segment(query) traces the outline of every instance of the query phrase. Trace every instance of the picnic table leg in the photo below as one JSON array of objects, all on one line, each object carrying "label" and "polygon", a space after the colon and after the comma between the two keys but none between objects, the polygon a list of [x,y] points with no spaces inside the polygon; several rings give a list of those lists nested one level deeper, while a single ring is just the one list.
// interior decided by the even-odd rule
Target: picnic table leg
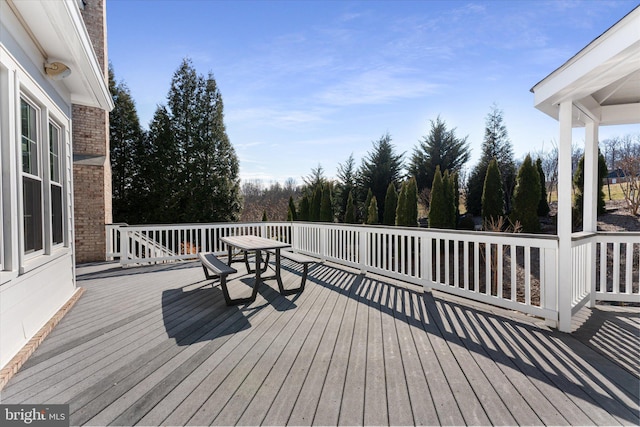
[{"label": "picnic table leg", "polygon": [[281,295],[285,292],[281,276],[281,252],[280,248],[276,248],[275,253],[276,257],[275,264],[275,275]]},{"label": "picnic table leg", "polygon": [[[244,250],[246,251],[243,251],[244,255],[244,260],[247,270],[248,274],[254,273],[256,269],[260,269],[261,273],[263,273],[267,270],[269,259],[269,253],[267,253],[267,256],[264,262],[264,266],[261,266],[262,262],[258,263],[258,262],[255,263],[255,269],[252,268],[249,262],[248,255],[248,251]],[[257,257],[256,260],[257,261]]]},{"label": "picnic table leg", "polygon": [[279,248],[276,252],[276,275],[278,280],[278,284],[281,295],[286,296],[298,293],[304,291],[307,277],[308,273],[308,267],[309,263],[306,262],[302,264],[303,266],[303,273],[301,279],[300,286],[295,288],[285,289],[282,282],[280,274],[280,263],[279,259],[280,257],[280,253]]}]

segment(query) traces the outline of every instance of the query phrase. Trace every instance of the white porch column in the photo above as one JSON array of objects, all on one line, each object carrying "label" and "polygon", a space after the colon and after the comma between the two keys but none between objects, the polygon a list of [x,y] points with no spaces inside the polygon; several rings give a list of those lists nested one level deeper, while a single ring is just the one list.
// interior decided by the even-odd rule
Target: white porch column
[{"label": "white porch column", "polygon": [[558,256],[558,303],[559,321],[558,330],[569,333],[571,329],[572,293],[572,261],[571,248],[572,226],[572,166],[571,157],[572,135],[572,110],[573,106],[571,101],[563,101],[559,107],[559,123],[560,127],[558,163],[558,198],[557,233],[559,241]]},{"label": "white porch column", "polygon": [[[586,122],[585,133],[584,185],[583,226],[583,231],[596,233],[597,229],[597,210],[599,185],[598,178],[598,139],[599,123],[595,121]],[[587,254],[589,262],[587,264],[586,279],[590,290],[589,307],[595,307],[596,275],[596,252],[597,244],[594,242],[588,244],[588,250]]]},{"label": "white porch column", "polygon": [[586,144],[585,142],[584,177],[584,194],[583,217],[583,231],[588,232],[595,232],[597,228],[598,173],[598,131],[599,127],[597,122],[587,122],[585,132]]}]

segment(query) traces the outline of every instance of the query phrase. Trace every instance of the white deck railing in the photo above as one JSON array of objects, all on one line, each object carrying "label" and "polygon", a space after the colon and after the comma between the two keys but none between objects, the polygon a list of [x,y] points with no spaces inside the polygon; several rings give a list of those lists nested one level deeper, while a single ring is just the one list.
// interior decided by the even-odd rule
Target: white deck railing
[{"label": "white deck railing", "polygon": [[597,233],[596,257],[594,263],[597,268],[593,291],[597,300],[628,302],[640,302],[640,282],[639,278],[640,266],[640,233]]},{"label": "white deck railing", "polygon": [[[117,224],[107,226],[107,258],[118,258],[122,266],[194,259],[199,251],[226,254],[227,247],[219,238],[226,236],[253,234],[290,243],[294,250],[367,272],[371,272],[460,296],[541,317],[554,324],[558,321],[558,307],[567,305],[558,303],[558,241],[556,236],[462,231],[300,222],[290,223],[260,222],[132,226]],[[596,300],[640,302],[638,275],[640,264],[640,233],[575,233],[572,244],[572,261],[571,308],[573,314],[586,304]]]}]

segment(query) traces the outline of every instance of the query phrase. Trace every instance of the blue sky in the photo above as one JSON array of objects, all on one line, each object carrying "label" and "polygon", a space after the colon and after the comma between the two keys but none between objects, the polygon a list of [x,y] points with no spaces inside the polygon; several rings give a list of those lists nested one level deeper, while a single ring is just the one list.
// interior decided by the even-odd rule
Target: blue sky
[{"label": "blue sky", "polygon": [[[469,168],[479,159],[486,115],[494,102],[504,113],[504,119],[517,158],[549,147],[558,137],[558,123],[534,108],[531,88],[639,4],[635,1],[379,1],[175,1],[109,0],[107,4],[109,58],[114,67],[117,80],[125,82],[133,95],[143,127],[147,128],[158,104],[165,104],[172,76],[184,57],[189,57],[200,74],[213,73],[223,97],[227,132],[240,160],[240,175],[243,180],[261,179],[265,183],[293,178],[298,184],[320,164],[331,179],[352,152],[358,165],[382,134],[389,133],[398,153],[404,152],[407,160],[438,114],[461,137],[467,136],[473,153]],[[600,139],[639,132],[640,128],[620,126],[600,129]],[[583,143],[583,131],[574,132],[574,140]]]}]

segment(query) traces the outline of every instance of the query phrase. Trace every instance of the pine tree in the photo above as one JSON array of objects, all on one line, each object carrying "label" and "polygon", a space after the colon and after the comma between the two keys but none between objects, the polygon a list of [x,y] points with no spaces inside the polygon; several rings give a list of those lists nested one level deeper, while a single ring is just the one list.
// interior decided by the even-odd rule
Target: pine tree
[{"label": "pine tree", "polygon": [[310,221],[310,217],[309,215],[310,209],[310,205],[308,196],[304,193],[300,202],[299,209],[299,213],[298,217],[299,221]]},{"label": "pine tree", "polygon": [[367,212],[367,217],[366,224],[372,225],[374,224],[378,224],[378,210],[377,201],[375,196],[373,196],[369,205]]},{"label": "pine tree", "polygon": [[513,199],[513,209],[511,213],[511,220],[514,224],[518,220],[522,227],[522,231],[532,233],[539,232],[540,226],[537,211],[540,201],[540,177],[537,168],[532,161],[530,155],[527,155],[518,172]]},{"label": "pine tree", "polygon": [[408,222],[407,217],[407,213],[406,209],[407,203],[407,189],[406,182],[403,182],[398,196],[397,206],[396,211],[395,224],[398,226],[404,226]]},{"label": "pine tree", "polygon": [[455,229],[456,221],[455,194],[455,190],[452,176],[447,169],[443,176],[443,187],[445,204],[446,224],[446,228],[451,229]]},{"label": "pine tree", "polygon": [[418,223],[417,193],[417,186],[415,178],[411,177],[408,181],[405,182],[406,188],[406,194],[405,203],[403,209],[405,212],[405,222],[404,226],[413,227],[417,227]]},{"label": "pine tree", "polygon": [[298,220],[297,215],[295,204],[292,196],[289,197],[288,210],[288,216],[287,221],[296,221]]},{"label": "pine tree", "polygon": [[263,222],[267,222],[268,220],[267,214],[266,210],[263,210],[262,221]]},{"label": "pine tree", "polygon": [[180,176],[180,166],[176,160],[179,156],[178,147],[172,128],[170,115],[165,106],[159,106],[155,112],[149,128],[147,143],[149,150],[143,164],[143,174],[146,181],[145,188],[148,194],[145,199],[146,209],[143,213],[141,223],[172,223],[177,222],[181,187]]},{"label": "pine tree", "polygon": [[126,222],[135,224],[144,222],[145,207],[145,199],[147,195],[144,191],[145,187],[144,163],[145,159],[145,135],[140,125],[135,105],[128,88],[124,83],[116,83],[113,68],[110,63],[109,68],[109,87],[115,107],[109,114],[110,155],[112,176],[112,206],[114,222]]},{"label": "pine tree", "polygon": [[537,216],[545,217],[549,215],[550,209],[547,198],[546,183],[546,179],[542,165],[542,160],[539,158],[537,158],[536,163],[536,167],[540,180],[540,199],[537,210]]},{"label": "pine tree", "polygon": [[[168,210],[163,215],[171,222],[197,222],[236,221],[239,216],[242,201],[240,195],[239,164],[234,150],[228,139],[223,119],[223,101],[212,73],[205,77],[197,74],[190,60],[185,59],[173,76],[167,99],[168,115],[170,127],[170,134],[168,138],[163,123],[158,123],[161,134],[155,134],[153,127],[150,131],[150,141],[156,144],[155,150],[159,158],[170,158],[174,165],[175,175],[171,177],[173,187]],[[163,120],[163,109],[158,108],[158,119]],[[155,190],[156,199],[163,194]]]},{"label": "pine tree", "polygon": [[[584,156],[583,154],[578,163],[573,180],[574,187],[576,191],[575,194],[574,206],[575,212],[574,216],[577,222],[581,222],[583,214],[584,195]],[[597,214],[600,215],[606,213],[605,195],[603,191],[603,183],[608,174],[608,171],[605,158],[598,149],[598,186],[597,209]]]},{"label": "pine tree", "polygon": [[482,197],[482,214],[483,222],[490,221],[490,220],[497,221],[499,217],[504,216],[504,201],[502,179],[496,159],[492,159],[488,166],[484,183]]},{"label": "pine tree", "polygon": [[363,160],[358,176],[361,189],[370,189],[372,193],[380,202],[378,206],[379,211],[378,224],[384,216],[384,199],[388,185],[400,179],[402,170],[402,160],[403,154],[396,154],[389,134],[384,134],[378,141],[373,143],[373,151],[368,153]]},{"label": "pine tree", "polygon": [[353,191],[350,191],[347,200],[346,208],[345,211],[344,222],[348,224],[354,224],[358,221],[356,221],[355,210],[355,206],[353,200],[353,194],[352,196]]},{"label": "pine tree", "polygon": [[433,181],[432,180],[430,207],[428,216],[430,228],[449,228],[450,224],[449,211],[447,196],[445,188],[446,183],[438,166],[436,169]]},{"label": "pine tree", "polygon": [[416,177],[418,191],[421,192],[426,188],[430,188],[435,174],[436,167],[440,166],[441,171],[446,170],[453,172],[459,171],[469,159],[470,155],[470,150],[467,141],[467,137],[459,138],[455,135],[455,128],[448,130],[445,121],[438,116],[435,121],[430,121],[430,132],[414,149],[408,169],[410,175]]},{"label": "pine tree", "polygon": [[346,206],[349,194],[353,192],[356,187],[356,178],[357,172],[355,168],[355,162],[353,154],[351,154],[344,164],[339,164],[337,171],[338,182],[336,188],[336,193],[335,195],[337,208],[336,212],[339,222],[345,222],[344,217],[346,214]]},{"label": "pine tree", "polygon": [[319,220],[323,222],[333,222],[333,212],[331,198],[331,185],[328,183],[326,183],[323,188],[322,195],[320,212],[320,216]]},{"label": "pine tree", "polygon": [[366,197],[365,202],[363,206],[363,210],[362,214],[363,222],[366,223],[368,218],[368,210],[371,203],[371,199],[373,198],[373,194],[371,189],[369,187]]},{"label": "pine tree", "polygon": [[395,223],[397,206],[398,204],[398,195],[394,183],[390,183],[387,188],[387,191],[385,197],[385,203],[383,223],[385,225],[394,225]]},{"label": "pine tree", "polygon": [[460,218],[460,212],[459,208],[460,202],[459,179],[459,174],[456,172],[451,175],[452,185],[453,185],[454,201],[454,207],[455,211],[453,221],[453,229],[457,228],[458,222],[458,218]]},{"label": "pine tree", "polygon": [[482,197],[487,168],[492,159],[496,159],[502,180],[503,207],[510,210],[511,197],[515,182],[515,164],[512,145],[509,139],[507,129],[503,122],[503,112],[493,105],[491,110],[486,119],[485,134],[482,146],[482,157],[470,174],[467,185],[467,195],[466,202],[467,212],[477,215],[481,213],[482,207]]},{"label": "pine tree", "polygon": [[322,185],[319,184],[314,188],[309,210],[309,220],[313,222],[320,221],[321,208],[322,200]]}]

